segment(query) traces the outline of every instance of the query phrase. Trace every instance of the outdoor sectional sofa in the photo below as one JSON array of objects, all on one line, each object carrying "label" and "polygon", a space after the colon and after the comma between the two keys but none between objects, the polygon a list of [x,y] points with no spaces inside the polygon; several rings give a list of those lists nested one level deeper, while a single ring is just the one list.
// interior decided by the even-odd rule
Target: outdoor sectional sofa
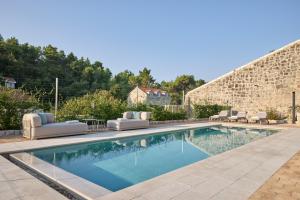
[{"label": "outdoor sectional sofa", "polygon": [[54,122],[54,118],[53,114],[49,113],[28,113],[23,116],[22,125],[23,123],[23,135],[25,138],[34,139],[53,137],[72,135],[82,134],[83,132],[88,131],[88,126],[86,123],[82,123],[76,120],[57,123]]},{"label": "outdoor sectional sofa", "polygon": [[107,123],[107,128],[114,130],[120,131],[124,130],[137,129],[144,128],[148,128],[149,126],[150,113],[148,112],[126,112],[124,113],[123,114],[123,118],[119,118],[116,120],[108,120]]}]

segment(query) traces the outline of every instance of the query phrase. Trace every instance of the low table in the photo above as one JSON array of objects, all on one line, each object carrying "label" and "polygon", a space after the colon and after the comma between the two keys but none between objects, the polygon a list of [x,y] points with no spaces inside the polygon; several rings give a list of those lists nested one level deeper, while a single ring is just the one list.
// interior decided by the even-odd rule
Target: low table
[{"label": "low table", "polygon": [[[82,119],[82,121],[86,123],[91,131],[96,131],[100,129],[98,128],[104,128],[106,127],[105,122],[105,120],[103,119],[98,119],[91,118],[87,119]],[[90,122],[91,126],[90,128],[89,124]]]}]

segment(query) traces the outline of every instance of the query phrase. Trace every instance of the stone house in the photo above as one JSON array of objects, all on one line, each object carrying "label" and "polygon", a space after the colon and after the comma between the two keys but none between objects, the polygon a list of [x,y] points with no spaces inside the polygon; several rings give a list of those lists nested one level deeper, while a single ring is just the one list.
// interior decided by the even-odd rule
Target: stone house
[{"label": "stone house", "polygon": [[169,105],[171,101],[171,98],[168,93],[159,89],[154,88],[136,87],[130,92],[127,99],[128,105],[135,105],[138,103],[140,103],[150,105],[161,105],[161,106],[165,105]]},{"label": "stone house", "polygon": [[292,102],[292,92],[296,92],[296,104],[300,106],[300,39],[272,52],[234,70],[191,91],[186,94],[186,99],[185,103],[190,105],[197,104],[211,104],[228,105],[232,106],[234,110],[242,111],[246,111],[251,115],[259,111],[265,111],[269,109],[274,109],[286,116],[290,114],[290,109]]}]

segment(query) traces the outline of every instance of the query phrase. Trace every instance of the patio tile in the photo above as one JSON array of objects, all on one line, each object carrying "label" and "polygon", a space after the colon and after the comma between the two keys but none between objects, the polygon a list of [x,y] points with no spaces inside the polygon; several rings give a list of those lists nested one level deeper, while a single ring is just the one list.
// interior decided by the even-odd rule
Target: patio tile
[{"label": "patio tile", "polygon": [[150,192],[143,195],[142,196],[149,200],[158,200],[156,199],[165,200],[170,199],[190,189],[190,186],[189,186],[185,184],[175,183],[171,183],[173,184],[166,185]]},{"label": "patio tile", "polygon": [[192,188],[193,193],[194,192],[196,192],[199,194],[199,198],[209,198],[215,195],[221,191],[229,185],[230,185],[234,182],[220,177],[211,177],[209,180],[202,183]]},{"label": "patio tile", "polygon": [[[0,191],[0,200],[12,200],[19,199],[19,196],[12,190],[7,190],[3,192]],[[2,188],[2,185],[1,186]]]},{"label": "patio tile", "polygon": [[206,197],[208,198],[202,197],[201,196],[200,198],[199,193],[189,190],[187,191],[186,191],[178,195],[171,199],[174,200],[200,200],[198,199],[205,200],[210,198]]},{"label": "patio tile", "polygon": [[118,192],[120,192],[125,191],[129,193],[134,194],[134,196],[140,196],[147,193],[155,190],[159,188],[164,186],[169,183],[167,180],[159,178],[156,178],[149,180],[135,185],[124,189]]},{"label": "patio tile", "polygon": [[243,192],[242,192],[237,189],[237,190],[232,191],[231,189],[231,191],[227,191],[225,190],[217,194],[210,198],[208,199],[211,200],[245,200],[247,199],[247,195],[244,195]]},{"label": "patio tile", "polygon": [[52,199],[66,199],[65,197],[51,188],[42,183],[36,179],[25,179],[23,180],[18,180],[12,181],[10,182],[11,186],[17,195],[22,198],[22,197],[31,196],[40,196],[42,193],[44,196],[48,196],[51,197],[52,195]]},{"label": "patio tile", "polygon": [[24,179],[28,179],[32,178],[32,176],[26,172],[24,170],[13,164],[8,161],[6,162],[8,163],[1,163],[0,166],[0,170],[1,174],[5,177],[6,180],[15,180]]},{"label": "patio tile", "polygon": [[193,186],[194,186],[199,184],[203,182],[208,180],[209,179],[209,175],[207,174],[201,176],[192,174],[190,175],[188,175],[180,178],[175,181],[188,185]]},{"label": "patio tile", "polygon": [[97,200],[124,200],[133,199],[135,196],[133,194],[123,191],[121,192],[115,192],[108,194],[107,195],[96,198],[94,199]]}]

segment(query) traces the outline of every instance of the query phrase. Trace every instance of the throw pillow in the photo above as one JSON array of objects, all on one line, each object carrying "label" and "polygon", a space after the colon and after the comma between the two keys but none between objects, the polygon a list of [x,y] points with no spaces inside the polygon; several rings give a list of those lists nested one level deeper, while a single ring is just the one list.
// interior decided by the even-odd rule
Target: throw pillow
[{"label": "throw pillow", "polygon": [[41,119],[42,125],[48,124],[47,123],[47,117],[45,113],[38,113],[38,114]]},{"label": "throw pillow", "polygon": [[123,118],[126,119],[132,119],[133,118],[132,113],[133,112],[124,112],[123,114]]},{"label": "throw pillow", "polygon": [[140,112],[133,112],[133,119],[140,119]]}]

